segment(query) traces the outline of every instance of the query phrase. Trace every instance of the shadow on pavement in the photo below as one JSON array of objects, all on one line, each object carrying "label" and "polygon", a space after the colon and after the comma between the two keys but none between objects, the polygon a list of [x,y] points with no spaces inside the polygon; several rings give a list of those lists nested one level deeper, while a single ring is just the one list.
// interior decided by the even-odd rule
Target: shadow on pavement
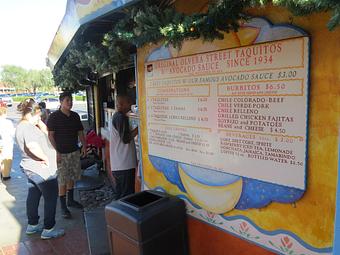
[{"label": "shadow on pavement", "polygon": [[[65,219],[61,217],[59,203],[57,206],[56,227],[64,228],[66,233],[65,237],[56,239],[52,241],[42,241],[39,234],[29,235],[25,234],[27,224],[26,209],[27,185],[27,178],[21,170],[20,165],[21,156],[19,148],[15,144],[12,169],[11,174],[11,179],[0,183],[0,233],[0,255],[1,251],[5,254],[39,254],[35,250],[45,250],[42,254],[73,254],[83,250],[84,254],[88,254],[88,243],[86,237],[86,233],[84,221],[83,211],[78,209],[71,209],[72,215],[72,219]],[[41,199],[39,207],[40,223],[43,221],[43,199]]]}]

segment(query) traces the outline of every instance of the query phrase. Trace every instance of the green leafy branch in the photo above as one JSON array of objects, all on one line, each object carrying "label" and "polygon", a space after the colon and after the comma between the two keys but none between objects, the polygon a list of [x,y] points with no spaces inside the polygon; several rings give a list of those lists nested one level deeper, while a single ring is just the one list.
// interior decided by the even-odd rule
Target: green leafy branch
[{"label": "green leafy branch", "polygon": [[140,3],[125,10],[126,16],[115,24],[112,30],[101,37],[101,43],[97,44],[90,42],[85,42],[76,38],[70,45],[67,50],[67,56],[56,64],[53,71],[53,76],[56,84],[64,89],[68,89],[75,90],[79,89],[79,80],[84,79],[88,73],[93,72],[103,73],[107,71],[116,71],[130,60],[130,52],[133,47],[141,47],[147,44],[155,44],[163,41],[166,45],[170,44],[179,49],[185,40],[191,40],[200,38],[204,41],[211,41],[224,38],[223,32],[237,31],[240,25],[240,21],[250,18],[245,14],[245,9],[256,7],[262,7],[270,3],[277,6],[282,6],[288,8],[295,16],[308,15],[317,12],[332,11],[332,16],[328,24],[329,30],[334,30],[340,23],[340,0],[217,0],[210,4],[206,13],[195,13],[191,15],[186,15],[177,11],[173,5],[169,4],[172,1],[165,1],[147,0]]}]

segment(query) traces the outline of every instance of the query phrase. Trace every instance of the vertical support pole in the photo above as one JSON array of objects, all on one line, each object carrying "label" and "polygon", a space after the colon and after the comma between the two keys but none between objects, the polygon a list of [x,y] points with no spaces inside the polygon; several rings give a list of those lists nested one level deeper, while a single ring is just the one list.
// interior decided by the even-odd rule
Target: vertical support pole
[{"label": "vertical support pole", "polygon": [[334,234],[333,251],[333,255],[340,255],[340,178],[339,174],[340,168],[340,133],[339,131],[338,142],[338,168],[337,185],[336,204],[336,212],[335,221]]},{"label": "vertical support pole", "polygon": [[[141,184],[141,190],[143,190],[144,182],[143,177],[142,154],[142,150],[143,150],[141,142],[141,137],[140,118],[139,116],[138,122],[138,126],[139,130],[138,139],[139,157],[139,161],[138,165]],[[140,102],[141,101],[139,97],[139,82],[138,69],[137,52],[134,56],[135,77],[136,87],[136,104],[138,108],[138,115],[140,114],[140,110],[141,110],[139,101]]]},{"label": "vertical support pole", "polygon": [[100,129],[101,127],[100,122],[101,124],[100,115],[101,117],[100,108],[101,110],[99,103],[103,100],[100,100],[98,90],[98,85],[95,85],[93,88],[93,92],[95,113],[95,119],[96,133],[99,134],[101,130]]}]

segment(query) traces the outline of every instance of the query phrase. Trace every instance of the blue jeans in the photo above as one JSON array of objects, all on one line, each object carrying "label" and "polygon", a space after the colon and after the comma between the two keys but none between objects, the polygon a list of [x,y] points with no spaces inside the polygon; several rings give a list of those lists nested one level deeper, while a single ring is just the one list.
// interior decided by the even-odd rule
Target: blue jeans
[{"label": "blue jeans", "polygon": [[45,180],[39,176],[41,180],[40,181],[37,175],[35,178],[28,178],[28,194],[26,202],[26,209],[28,220],[28,224],[33,225],[38,224],[39,220],[38,209],[41,196],[43,196],[44,200],[44,229],[50,229],[54,227],[55,223],[55,219],[56,209],[58,194],[58,182],[56,177]]}]

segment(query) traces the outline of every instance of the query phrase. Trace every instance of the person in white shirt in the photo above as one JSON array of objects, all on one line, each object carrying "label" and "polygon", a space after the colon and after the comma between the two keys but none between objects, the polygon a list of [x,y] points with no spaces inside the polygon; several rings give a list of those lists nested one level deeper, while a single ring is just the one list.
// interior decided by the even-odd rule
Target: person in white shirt
[{"label": "person in white shirt", "polygon": [[131,108],[132,100],[128,95],[118,95],[116,101],[117,112],[112,116],[112,123],[110,123],[110,160],[111,172],[108,173],[114,188],[116,195],[116,200],[127,195],[135,193],[135,173],[137,165],[137,159],[134,138],[138,133],[138,127],[132,130],[130,130],[129,120],[127,114]]},{"label": "person in white shirt", "polygon": [[7,110],[6,105],[0,105],[0,167],[1,171],[0,172],[1,178],[3,181],[11,179],[10,174],[10,173],[12,165],[13,153],[13,147],[14,141],[15,129],[11,120],[7,119]]},{"label": "person in white shirt", "polygon": [[[46,239],[55,238],[64,235],[64,230],[55,228],[56,220],[55,221],[58,192],[57,169],[57,155],[56,151],[53,147],[48,138],[46,125],[41,120],[41,108],[33,101],[25,100],[22,104],[21,110],[22,114],[22,118],[17,127],[15,135],[17,143],[21,151],[22,158],[20,164],[28,180],[28,191],[26,205],[26,211],[28,223],[26,234],[30,235],[41,232],[41,239]],[[44,200],[44,225],[39,225],[39,203],[42,196]]]}]

